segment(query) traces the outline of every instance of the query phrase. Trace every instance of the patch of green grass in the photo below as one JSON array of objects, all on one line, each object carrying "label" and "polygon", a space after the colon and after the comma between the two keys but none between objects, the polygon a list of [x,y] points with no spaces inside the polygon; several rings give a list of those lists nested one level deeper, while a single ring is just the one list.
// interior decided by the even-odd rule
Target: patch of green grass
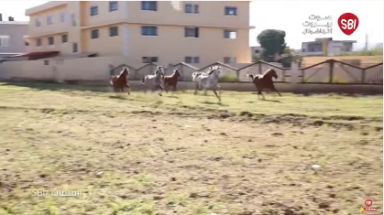
[{"label": "patch of green grass", "polygon": [[239,82],[239,78],[234,74],[226,73],[224,74],[219,78],[219,82],[228,83],[232,83]]}]

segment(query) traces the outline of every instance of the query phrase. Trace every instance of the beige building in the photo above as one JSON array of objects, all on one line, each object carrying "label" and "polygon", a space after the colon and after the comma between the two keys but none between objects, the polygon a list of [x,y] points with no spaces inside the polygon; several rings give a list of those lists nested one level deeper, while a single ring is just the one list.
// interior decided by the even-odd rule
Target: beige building
[{"label": "beige building", "polygon": [[181,62],[189,63],[198,67],[206,65],[216,61],[220,61],[228,64],[247,63],[251,62],[251,55],[249,45],[249,1],[194,2],[130,1],[117,1],[93,2],[89,1],[73,2],[63,1],[59,2],[49,2],[26,10],[26,15],[30,17],[28,36],[28,40],[30,44],[27,49],[31,52],[43,52],[52,51],[63,56],[93,55],[102,56],[127,56],[128,64],[134,66],[139,66],[145,63],[154,62],[164,66]]},{"label": "beige building", "polygon": [[333,56],[338,55],[342,53],[346,53],[354,51],[353,50],[353,43],[357,42],[353,40],[333,40],[333,38],[316,38],[315,41],[305,42],[302,43],[302,47],[301,54],[303,56]]},{"label": "beige building", "polygon": [[2,57],[11,56],[13,55],[22,53],[26,51],[26,43],[25,38],[28,32],[28,22],[17,21],[13,21],[13,18],[11,17],[8,18],[8,21],[3,21],[3,17],[1,13],[0,15],[0,58]]}]

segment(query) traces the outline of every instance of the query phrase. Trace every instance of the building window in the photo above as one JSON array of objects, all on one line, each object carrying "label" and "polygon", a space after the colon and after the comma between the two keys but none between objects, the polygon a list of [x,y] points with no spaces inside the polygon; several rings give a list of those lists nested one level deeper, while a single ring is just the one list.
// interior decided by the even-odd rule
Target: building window
[{"label": "building window", "polygon": [[158,57],[142,57],[142,63],[157,63],[158,61]]},{"label": "building window", "polygon": [[118,10],[118,2],[116,1],[110,1],[109,4],[109,11],[114,11]]},{"label": "building window", "polygon": [[91,39],[95,39],[99,38],[99,29],[95,29],[91,30]]},{"label": "building window", "polygon": [[8,47],[9,45],[10,36],[6,35],[0,35],[0,47]]},{"label": "building window", "polygon": [[155,1],[142,1],[141,4],[141,8],[142,10],[153,11],[157,11],[157,2]]},{"label": "building window", "polygon": [[199,62],[199,57],[192,57],[188,56],[186,57],[185,58],[185,62],[188,63],[194,63],[198,64]]},{"label": "building window", "polygon": [[109,33],[110,37],[118,36],[118,26],[114,26],[109,28]]},{"label": "building window", "polygon": [[52,36],[48,38],[48,45],[54,45],[54,36],[53,38]]},{"label": "building window", "polygon": [[36,40],[36,46],[41,46],[42,44],[42,40],[43,39],[39,38],[37,39]]},{"label": "building window", "polygon": [[259,54],[261,52],[258,50],[253,51],[256,53],[254,54]]},{"label": "building window", "polygon": [[229,39],[236,39],[237,37],[237,32],[233,30],[224,30],[224,38]]},{"label": "building window", "polygon": [[53,24],[53,16],[48,16],[47,19],[47,25],[49,25]]},{"label": "building window", "polygon": [[41,21],[37,18],[36,20],[35,18],[35,23],[36,27],[40,27],[41,25]]},{"label": "building window", "polygon": [[236,64],[236,57],[224,57],[224,63],[227,64]]},{"label": "building window", "polygon": [[72,46],[72,51],[73,53],[77,53],[78,51],[78,44],[77,43],[73,43]]},{"label": "building window", "polygon": [[235,7],[226,6],[225,9],[225,15],[232,16],[237,16],[237,8]]},{"label": "building window", "polygon": [[142,35],[145,36],[158,36],[158,30],[157,26],[143,26],[141,27]]},{"label": "building window", "polygon": [[68,36],[69,35],[65,34],[61,36],[61,39],[62,43],[67,43],[68,41]]},{"label": "building window", "polygon": [[195,4],[185,4],[185,13],[193,13],[198,14],[199,12],[199,5]]},{"label": "building window", "polygon": [[90,9],[90,16],[94,16],[98,14],[98,7],[96,6],[91,6]]},{"label": "building window", "polygon": [[191,37],[198,38],[199,36],[199,28],[195,27],[191,28],[185,28],[185,37]]},{"label": "building window", "polygon": [[75,14],[71,14],[71,20],[73,28],[74,27],[78,24],[76,22],[76,18]]},{"label": "building window", "polygon": [[67,15],[64,11],[62,14],[61,12],[60,18],[61,22],[66,22],[67,20]]}]

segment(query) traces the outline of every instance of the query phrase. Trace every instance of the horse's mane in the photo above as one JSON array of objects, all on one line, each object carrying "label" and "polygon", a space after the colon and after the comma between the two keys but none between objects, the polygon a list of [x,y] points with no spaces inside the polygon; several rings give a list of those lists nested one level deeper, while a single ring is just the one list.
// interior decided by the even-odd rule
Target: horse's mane
[{"label": "horse's mane", "polygon": [[[160,71],[162,73],[163,73],[163,67],[159,66],[158,66],[154,73],[154,75],[158,75]],[[164,74],[161,74],[159,75],[163,75]]]},{"label": "horse's mane", "polygon": [[274,71],[276,70],[270,68],[266,70],[262,75],[263,77],[270,74],[273,70]]},{"label": "horse's mane", "polygon": [[172,75],[170,76],[174,77],[176,74],[177,72],[180,76],[180,73],[178,69],[175,69]]},{"label": "horse's mane", "polygon": [[208,76],[212,74],[212,73],[216,71],[221,67],[216,66],[216,68],[212,67],[211,66],[211,70],[208,74]]},{"label": "horse's mane", "polygon": [[124,67],[120,72],[120,74],[116,76],[118,77],[116,78],[121,78],[119,77],[123,76],[123,75],[126,70],[126,74],[124,76],[130,75],[129,74],[129,69],[126,67]]}]

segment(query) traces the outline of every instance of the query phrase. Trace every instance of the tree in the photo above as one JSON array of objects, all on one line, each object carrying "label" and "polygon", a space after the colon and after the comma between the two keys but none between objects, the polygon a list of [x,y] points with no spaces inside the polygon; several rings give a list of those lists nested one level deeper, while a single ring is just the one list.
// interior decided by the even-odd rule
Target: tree
[{"label": "tree", "polygon": [[264,60],[268,61],[272,61],[275,53],[279,53],[280,55],[284,53],[286,46],[285,39],[285,35],[286,37],[285,31],[272,29],[267,29],[263,31],[257,36],[257,40],[263,49],[262,55],[261,55]]},{"label": "tree", "polygon": [[252,56],[252,62],[257,62],[261,59],[260,58],[259,56],[254,56],[256,55]]}]

